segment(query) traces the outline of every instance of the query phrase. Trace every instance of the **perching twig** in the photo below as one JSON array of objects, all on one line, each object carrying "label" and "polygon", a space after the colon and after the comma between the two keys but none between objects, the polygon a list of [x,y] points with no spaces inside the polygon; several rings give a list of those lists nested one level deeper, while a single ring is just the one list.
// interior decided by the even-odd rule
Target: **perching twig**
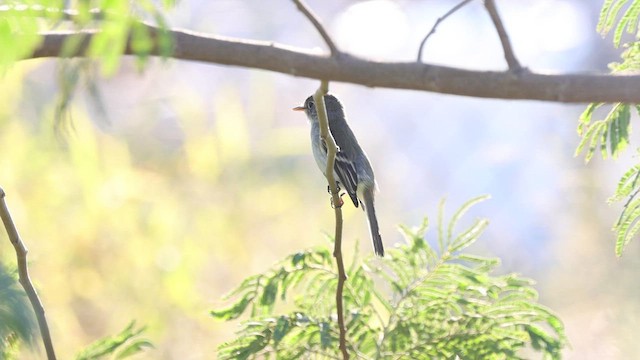
[{"label": "perching twig", "polygon": [[5,201],[5,194],[4,190],[0,188],[0,216],[12,244],[15,249],[20,283],[24,289],[30,301],[35,313],[37,319],[48,360],[55,360],[56,358],[45,314],[44,308],[38,296],[36,291],[31,282],[29,275],[27,262],[26,258],[28,251],[26,247],[20,238]]},{"label": "perching twig", "polygon": [[342,201],[340,198],[333,171],[337,152],[337,146],[333,137],[329,129],[328,121],[324,99],[324,95],[328,94],[328,82],[323,80],[320,86],[314,95],[314,99],[316,106],[320,128],[320,137],[325,143],[328,151],[327,160],[326,176],[330,187],[332,198],[332,202],[335,214],[335,232],[334,255],[338,269],[338,282],[336,292],[336,307],[339,330],[339,347],[344,360],[350,359],[346,344],[346,329],[344,320],[343,301],[343,291],[346,277],[341,248],[343,219],[342,218],[341,205]]},{"label": "perching twig", "polygon": [[336,57],[340,55],[340,52],[331,38],[327,32],[324,27],[312,11],[300,0],[293,0],[297,7],[308,19],[313,25],[319,33],[329,48],[332,57]]},{"label": "perching twig", "polygon": [[484,0],[485,7],[489,14],[496,29],[501,42],[504,53],[505,58],[509,67],[510,71],[518,73],[524,70],[516,58],[514,53],[507,33],[501,20],[496,7],[494,0]]},{"label": "perching twig", "polygon": [[436,28],[441,22],[461,8],[463,7],[473,0],[464,0],[455,6],[442,16],[438,18],[428,34],[425,36],[420,44],[417,57],[417,62],[422,62],[422,54],[424,46],[429,37],[436,32]]}]

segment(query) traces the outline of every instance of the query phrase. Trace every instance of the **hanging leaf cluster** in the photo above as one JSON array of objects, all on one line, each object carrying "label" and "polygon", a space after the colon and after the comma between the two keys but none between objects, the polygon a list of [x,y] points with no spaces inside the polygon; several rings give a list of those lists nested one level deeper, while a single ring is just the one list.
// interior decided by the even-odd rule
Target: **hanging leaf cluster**
[{"label": "hanging leaf cluster", "polygon": [[[612,104],[592,103],[586,109],[580,117],[577,132],[582,138],[576,150],[575,154],[586,152],[585,159],[588,163],[598,149],[603,158],[611,157],[616,158],[630,145],[631,121],[633,114],[640,114],[640,106],[636,104],[616,103]],[[599,18],[597,29],[604,37],[613,31],[613,42],[616,47],[622,46],[624,50],[621,55],[621,62],[615,62],[608,65],[612,73],[634,73],[640,71],[640,29],[639,25],[640,11],[640,0],[605,0]],[[610,200],[617,201],[627,200],[622,212],[613,227],[616,237],[615,251],[617,256],[621,256],[625,247],[639,231],[640,210],[636,209],[637,205],[636,195],[638,164],[623,175],[614,194]],[[593,120],[598,109],[603,110],[606,106],[611,107],[602,119]],[[631,39],[626,42],[622,41],[626,33]]]}]

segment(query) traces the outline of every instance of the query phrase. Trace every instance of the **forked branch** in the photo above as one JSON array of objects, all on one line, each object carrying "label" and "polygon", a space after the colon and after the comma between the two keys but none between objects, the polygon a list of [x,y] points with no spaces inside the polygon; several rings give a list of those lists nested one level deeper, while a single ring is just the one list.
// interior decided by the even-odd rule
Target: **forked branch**
[{"label": "forked branch", "polygon": [[464,0],[459,3],[442,16],[438,18],[433,26],[430,31],[423,39],[420,44],[417,57],[417,62],[422,62],[422,57],[423,49],[429,37],[435,33],[437,28],[439,24],[451,15],[469,3],[474,0]]},{"label": "forked branch", "polygon": [[514,52],[511,45],[508,35],[500,17],[497,9],[494,0],[485,0],[484,3],[485,7],[489,14],[498,34],[504,53],[505,59],[508,65],[510,71],[518,73],[524,70],[515,56]]},{"label": "forked branch", "polygon": [[298,9],[303,13],[312,24],[321,36],[329,48],[332,57],[340,56],[340,52],[328,33],[320,21],[310,9],[300,0],[293,0]]}]

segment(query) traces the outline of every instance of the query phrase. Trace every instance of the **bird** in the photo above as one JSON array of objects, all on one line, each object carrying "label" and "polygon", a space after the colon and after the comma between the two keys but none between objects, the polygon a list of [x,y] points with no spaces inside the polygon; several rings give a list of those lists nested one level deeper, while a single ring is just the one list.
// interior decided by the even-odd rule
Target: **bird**
[{"label": "bird", "polygon": [[[338,148],[334,165],[334,173],[337,183],[343,187],[351,199],[355,207],[361,206],[366,213],[375,254],[384,257],[384,249],[375,210],[374,200],[377,187],[373,169],[366,154],[359,144],[355,136],[347,123],[344,109],[340,101],[333,94],[326,94],[324,98],[325,106],[330,130]],[[316,105],[313,96],[308,96],[303,105],[294,107],[293,111],[304,111],[311,125],[310,131],[312,150],[317,165],[326,177],[326,172],[328,157],[327,147],[320,135],[320,127]]]}]

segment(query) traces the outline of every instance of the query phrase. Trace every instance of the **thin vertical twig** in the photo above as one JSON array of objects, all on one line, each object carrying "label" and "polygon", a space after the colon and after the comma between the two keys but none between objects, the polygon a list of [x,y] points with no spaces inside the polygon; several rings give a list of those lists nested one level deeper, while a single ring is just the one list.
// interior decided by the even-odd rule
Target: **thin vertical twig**
[{"label": "thin vertical twig", "polygon": [[469,3],[474,0],[463,0],[447,12],[443,16],[439,17],[431,29],[429,33],[425,36],[420,44],[417,57],[417,62],[422,62],[422,57],[423,49],[429,37],[435,33],[438,25],[448,17]]},{"label": "thin vertical twig", "polygon": [[340,52],[334,42],[329,35],[320,21],[310,9],[300,0],[293,0],[296,6],[307,18],[312,24],[321,36],[329,48],[332,57],[339,56]]},{"label": "thin vertical twig", "polygon": [[347,349],[346,332],[344,317],[343,302],[343,295],[344,285],[347,278],[344,265],[341,247],[343,221],[341,209],[342,200],[340,198],[333,171],[337,150],[337,146],[333,137],[329,129],[329,125],[324,101],[324,97],[328,92],[328,81],[323,80],[320,86],[314,95],[320,127],[320,137],[325,143],[328,151],[327,162],[326,175],[331,192],[333,206],[335,214],[335,232],[334,255],[338,269],[338,282],[336,292],[336,308],[338,320],[339,332],[339,346],[343,359],[347,360],[350,356]]},{"label": "thin vertical twig", "polygon": [[509,69],[513,72],[520,72],[524,69],[520,64],[515,55],[510,42],[509,37],[507,33],[500,17],[496,6],[494,0],[484,0],[484,5],[486,9],[489,14],[498,34],[504,53],[505,59],[508,65]]},{"label": "thin vertical twig", "polygon": [[46,352],[48,360],[55,360],[56,357],[47,322],[44,308],[35,289],[32,284],[29,276],[27,260],[26,258],[28,251],[21,239],[8,209],[5,199],[5,191],[0,187],[0,216],[7,232],[9,238],[16,252],[17,262],[19,277],[19,281],[26,293],[34,310],[39,326],[42,339]]}]

